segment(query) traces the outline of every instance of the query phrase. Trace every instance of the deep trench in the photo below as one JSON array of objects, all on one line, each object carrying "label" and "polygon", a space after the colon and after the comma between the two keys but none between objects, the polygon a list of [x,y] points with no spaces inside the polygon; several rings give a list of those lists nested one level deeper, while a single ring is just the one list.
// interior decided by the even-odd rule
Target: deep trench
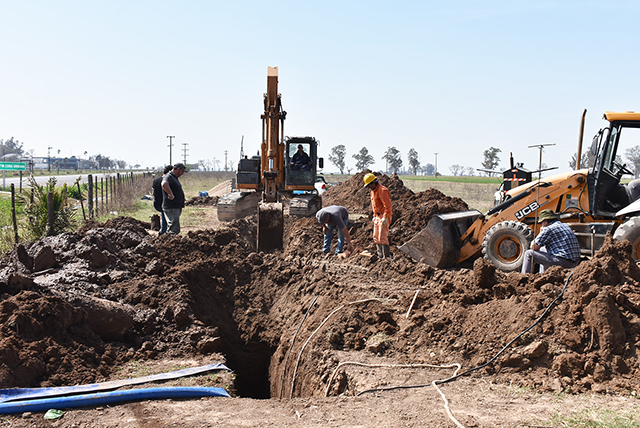
[{"label": "deep trench", "polygon": [[[270,375],[269,370],[271,358],[276,350],[263,342],[245,343],[238,337],[223,338],[221,350],[227,358],[227,366],[236,374],[235,385],[237,395],[241,397],[260,399],[266,399],[270,398]],[[221,329],[221,337],[223,332]]]}]

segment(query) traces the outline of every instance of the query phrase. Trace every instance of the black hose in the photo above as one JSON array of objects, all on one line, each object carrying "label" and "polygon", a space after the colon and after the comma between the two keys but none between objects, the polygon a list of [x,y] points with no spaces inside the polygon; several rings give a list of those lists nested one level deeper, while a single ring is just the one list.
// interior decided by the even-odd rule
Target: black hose
[{"label": "black hose", "polygon": [[[555,303],[561,298],[562,298],[567,287],[569,281],[573,274],[573,270],[567,278],[561,292],[547,307],[540,317],[531,325],[506,344],[498,353],[485,363],[479,366],[467,370],[461,373],[446,379],[438,380],[434,382],[437,385],[447,383],[455,380],[470,373],[483,368],[494,362],[510,345],[529,331],[545,318]],[[395,390],[396,389],[408,389],[432,386],[432,382],[428,384],[412,385],[383,388],[378,388],[365,390],[355,395],[357,396],[370,392]]]},{"label": "black hose", "polygon": [[288,350],[285,358],[285,362],[283,370],[279,398],[282,398],[284,384],[284,380],[286,372],[287,363],[288,361],[289,355],[294,344],[297,336],[299,332],[311,309],[317,300],[318,296],[316,296],[307,310],[296,331],[292,340],[292,342]]}]

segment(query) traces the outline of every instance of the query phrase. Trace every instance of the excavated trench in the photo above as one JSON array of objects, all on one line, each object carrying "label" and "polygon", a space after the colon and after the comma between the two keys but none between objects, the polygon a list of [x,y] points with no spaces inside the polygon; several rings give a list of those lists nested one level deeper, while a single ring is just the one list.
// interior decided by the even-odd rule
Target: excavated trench
[{"label": "excavated trench", "polygon": [[[321,253],[322,230],[314,218],[285,219],[284,250],[268,254],[256,252],[256,221],[250,218],[235,221],[218,230],[201,230],[180,236],[150,236],[147,225],[129,218],[116,218],[104,224],[87,223],[81,231],[18,246],[4,257],[0,266],[0,387],[28,387],[74,385],[103,381],[112,377],[126,362],[217,359],[236,371],[235,392],[243,397],[278,398],[354,394],[367,388],[415,381],[415,374],[392,379],[365,369],[343,369],[331,377],[338,364],[345,361],[442,364],[459,361],[466,369],[489,360],[509,340],[528,327],[562,290],[568,273],[557,267],[538,275],[498,272],[490,262],[479,258],[471,269],[440,270],[415,262],[394,249],[394,259],[381,261],[362,253],[373,250],[370,221],[364,218],[351,234],[358,253],[345,260]],[[600,392],[637,390],[640,338],[640,270],[623,243],[607,241],[597,255],[575,268],[566,292],[545,320],[478,375],[491,376],[490,380],[561,392]],[[380,181],[393,192],[394,216],[390,231],[391,245],[399,245],[420,231],[433,213],[465,210],[465,203],[434,190],[413,194],[396,178],[384,177]],[[351,212],[367,213],[368,196],[362,189],[360,175],[323,195],[323,203],[346,205]],[[297,334],[308,308],[310,313]]]}]

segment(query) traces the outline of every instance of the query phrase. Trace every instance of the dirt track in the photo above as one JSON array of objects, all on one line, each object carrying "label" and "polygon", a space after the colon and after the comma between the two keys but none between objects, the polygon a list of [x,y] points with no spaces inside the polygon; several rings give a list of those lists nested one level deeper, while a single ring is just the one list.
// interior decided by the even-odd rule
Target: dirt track
[{"label": "dirt track", "polygon": [[[3,259],[0,275],[3,296],[0,305],[0,387],[28,387],[70,385],[95,382],[116,377],[118,367],[140,361],[221,361],[236,372],[234,394],[244,397],[281,398],[286,401],[237,401],[249,411],[268,407],[287,416],[272,422],[279,426],[357,426],[360,421],[392,426],[449,426],[438,396],[429,388],[354,395],[371,389],[425,384],[452,376],[452,369],[368,367],[363,365],[443,365],[459,363],[464,371],[490,362],[506,344],[538,319],[566,285],[566,292],[546,318],[487,365],[444,387],[457,397],[454,412],[466,426],[516,426],[526,415],[506,420],[482,414],[483,405],[464,398],[465,389],[490,384],[525,386],[539,392],[593,392],[613,400],[611,394],[625,395],[638,390],[638,337],[640,306],[640,272],[625,244],[609,241],[593,259],[579,264],[567,282],[568,272],[556,267],[538,276],[496,271],[491,264],[481,259],[464,269],[440,270],[416,263],[395,249],[392,261],[356,254],[346,259],[321,254],[321,230],[314,218],[287,219],[284,251],[271,254],[255,253],[255,220],[247,217],[219,230],[203,229],[180,236],[152,236],[144,223],[119,217],[104,224],[86,224],[83,230],[18,247]],[[396,177],[381,176],[379,180],[390,188],[395,208],[390,231],[391,245],[399,245],[421,230],[433,214],[467,209],[465,202],[432,189],[415,195]],[[341,204],[354,213],[370,214],[369,199],[360,174],[325,193],[324,205]],[[353,244],[373,252],[370,220],[364,218],[352,224]],[[83,410],[64,417],[58,426],[83,426]],[[330,409],[354,405],[353,413],[331,423]],[[10,417],[11,426],[34,426],[39,417]],[[150,403],[121,405],[123,415],[144,404],[148,410],[160,404]],[[169,425],[171,417],[162,418],[156,409],[152,426]],[[418,418],[429,408],[436,424],[427,425]],[[145,426],[143,414],[120,426]],[[315,408],[323,409],[316,425],[308,421]],[[228,426],[240,426],[241,415],[229,416]],[[214,426],[209,417],[199,425],[196,419],[189,426]],[[117,417],[112,414],[104,426],[116,426]],[[194,403],[193,412],[202,403],[219,403],[209,399]]]}]

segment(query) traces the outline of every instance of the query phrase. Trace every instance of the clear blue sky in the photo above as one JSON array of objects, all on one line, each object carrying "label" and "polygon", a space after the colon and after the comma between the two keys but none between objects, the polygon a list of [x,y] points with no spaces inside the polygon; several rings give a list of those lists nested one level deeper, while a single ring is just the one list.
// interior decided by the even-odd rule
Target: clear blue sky
[{"label": "clear blue sky", "polygon": [[493,146],[501,149],[501,167],[507,167],[509,153],[532,170],[538,165],[538,150],[527,146],[539,144],[556,144],[545,149],[542,162],[566,171],[571,155],[576,151],[581,113],[587,108],[585,143],[605,123],[600,119],[605,110],[640,110],[640,88],[634,74],[639,71],[640,3],[633,1],[514,0],[386,1],[128,1],[0,0],[0,17],[3,35],[0,44],[0,139],[15,137],[37,156],[46,156],[48,147],[64,156],[103,155],[155,168],[169,161],[168,135],[174,135],[173,162],[182,159],[185,145],[189,164],[202,159],[224,161],[226,150],[235,170],[243,135],[245,154],[258,150],[268,65],[279,67],[279,89],[287,115],[285,135],[315,135],[329,172],[338,170],[325,159],[334,145],[346,145],[348,167],[355,168],[352,155],[365,146],[376,159],[375,170],[384,168],[383,153],[392,145],[400,151],[405,165],[410,147],[418,151],[422,164],[434,163],[437,151],[439,172],[447,174],[452,163],[480,169],[484,150]]}]

